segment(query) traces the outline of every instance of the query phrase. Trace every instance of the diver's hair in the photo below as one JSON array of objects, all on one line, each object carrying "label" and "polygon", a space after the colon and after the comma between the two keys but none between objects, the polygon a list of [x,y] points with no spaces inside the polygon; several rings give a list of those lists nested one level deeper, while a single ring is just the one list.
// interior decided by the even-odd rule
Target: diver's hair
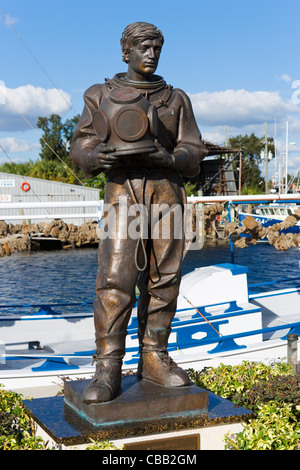
[{"label": "diver's hair", "polygon": [[126,27],[123,33],[120,41],[122,49],[123,55],[123,61],[128,63],[126,56],[130,51],[131,47],[141,43],[148,39],[154,40],[155,39],[159,39],[162,46],[164,42],[164,38],[162,32],[155,26],[149,23],[141,22],[136,22],[131,24]]}]

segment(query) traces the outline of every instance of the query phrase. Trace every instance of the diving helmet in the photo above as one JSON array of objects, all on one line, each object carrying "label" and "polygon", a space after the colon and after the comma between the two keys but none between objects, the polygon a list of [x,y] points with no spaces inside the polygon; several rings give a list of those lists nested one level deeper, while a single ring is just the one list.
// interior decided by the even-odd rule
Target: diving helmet
[{"label": "diving helmet", "polygon": [[119,87],[111,91],[109,95],[101,104],[93,116],[93,127],[100,141],[115,148],[114,155],[127,155],[141,153],[150,153],[157,150],[154,141],[157,137],[157,111],[155,106],[151,105],[147,99],[136,89],[132,87]]}]

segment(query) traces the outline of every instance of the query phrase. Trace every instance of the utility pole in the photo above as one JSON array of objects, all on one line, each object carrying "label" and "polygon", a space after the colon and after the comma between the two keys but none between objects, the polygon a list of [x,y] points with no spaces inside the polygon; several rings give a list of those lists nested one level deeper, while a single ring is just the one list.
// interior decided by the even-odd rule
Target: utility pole
[{"label": "utility pole", "polygon": [[268,149],[267,132],[267,122],[265,122],[265,174],[266,172],[265,179],[265,193],[268,194]]},{"label": "utility pole", "polygon": [[242,177],[242,151],[240,148],[239,155],[239,195],[241,195],[241,191],[242,183],[241,185]]},{"label": "utility pole", "polygon": [[287,195],[288,191],[288,121],[286,121],[286,158],[285,175],[285,192]]}]

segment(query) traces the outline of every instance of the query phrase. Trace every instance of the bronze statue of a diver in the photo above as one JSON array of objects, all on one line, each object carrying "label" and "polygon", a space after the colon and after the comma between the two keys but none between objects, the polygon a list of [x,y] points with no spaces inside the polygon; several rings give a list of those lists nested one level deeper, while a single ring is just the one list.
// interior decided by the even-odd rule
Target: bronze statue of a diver
[{"label": "bronze statue of a diver", "polygon": [[[114,214],[118,216],[120,209],[120,199],[125,200],[128,208],[137,203],[144,206],[151,218],[151,207],[156,204],[176,205],[183,211],[186,198],[182,176],[196,176],[199,172],[199,163],[207,154],[207,150],[201,139],[189,99],[183,91],[167,85],[163,78],[155,74],[164,40],[161,31],[151,24],[139,22],[128,25],[122,34],[121,43],[123,59],[128,66],[127,72],[117,74],[103,84],[92,85],[84,94],[84,109],[74,134],[71,150],[71,156],[75,164],[90,178],[104,171],[107,180],[104,202],[114,208]],[[184,248],[184,227],[180,225],[181,237],[174,237],[171,226],[170,237],[147,238],[142,236],[139,240],[129,237],[119,237],[118,233],[127,229],[134,216],[117,217],[118,225],[114,236],[100,236],[99,249],[99,262],[96,284],[96,299],[94,310],[96,353],[94,357],[96,364],[95,375],[85,390],[83,399],[87,403],[99,403],[112,400],[120,392],[122,361],[124,356],[127,327],[136,298],[135,289],[137,284],[140,292],[138,303],[138,332],[140,355],[137,376],[167,387],[180,387],[190,384],[188,374],[175,363],[168,354],[167,349],[172,320],[175,314],[181,276],[181,267]],[[168,214],[163,214],[152,223],[161,229]]]}]

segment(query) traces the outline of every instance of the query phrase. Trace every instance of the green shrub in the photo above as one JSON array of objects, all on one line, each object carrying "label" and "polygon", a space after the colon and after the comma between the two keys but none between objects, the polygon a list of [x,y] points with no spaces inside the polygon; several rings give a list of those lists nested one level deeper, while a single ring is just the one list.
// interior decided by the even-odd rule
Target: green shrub
[{"label": "green shrub", "polygon": [[218,395],[233,401],[239,405],[238,394],[242,395],[246,391],[253,387],[254,384],[261,381],[265,382],[274,376],[281,375],[287,375],[291,374],[291,368],[288,364],[282,363],[276,363],[272,365],[244,361],[239,365],[234,366],[221,364],[221,365],[215,368],[211,367],[205,368],[199,372],[196,372],[190,369],[188,372],[192,381],[197,385],[210,391]]},{"label": "green shrub", "polygon": [[[243,424],[243,430],[235,435],[225,435],[225,449],[236,450],[300,450],[300,386],[300,375],[291,375],[291,367],[285,363],[280,364],[268,365],[246,361],[236,366],[231,366],[222,364],[215,368],[206,368],[199,372],[188,370],[191,380],[197,385],[232,401],[237,404],[248,408],[254,411],[254,418]],[[14,392],[3,390],[0,384],[0,450],[39,450],[46,449],[46,445],[41,438],[35,436],[33,422],[27,414],[22,402],[22,396]],[[117,449],[112,443],[105,441],[92,441],[86,450],[96,450]]]},{"label": "green shrub", "polygon": [[272,376],[267,380],[261,380],[256,383],[243,394],[237,393],[233,396],[233,401],[238,404],[254,410],[256,409],[257,404],[264,404],[272,401],[290,404],[293,412],[297,419],[300,417],[300,375],[275,375],[277,376]]},{"label": "green shrub", "polygon": [[92,444],[86,447],[86,450],[122,450],[122,449],[117,447],[112,443],[108,441],[95,441],[91,439]]},{"label": "green shrub", "polygon": [[223,364],[215,368],[206,368],[199,372],[191,370],[188,371],[192,381],[202,387],[239,405],[254,411],[254,418],[242,424],[243,430],[235,435],[227,434],[224,438],[226,449],[233,450],[300,450],[300,425],[299,421],[300,413],[300,375],[291,375],[292,369],[288,364],[280,363],[269,365],[244,361],[241,365],[233,366]]},{"label": "green shrub", "polygon": [[300,424],[296,419],[293,413],[291,404],[281,403],[270,401],[266,404],[262,405],[258,405],[258,410],[257,417],[247,424],[243,423],[243,430],[235,435],[231,435],[227,434],[224,439],[225,441],[225,449],[230,450],[300,450]]},{"label": "green shrub", "polygon": [[0,450],[37,450],[46,449],[42,439],[34,435],[34,431],[33,422],[26,412],[22,402],[22,397],[21,395],[11,391],[7,391],[0,387]]},{"label": "green shrub", "polygon": [[[35,435],[33,420],[28,416],[22,402],[23,398],[21,394],[11,391],[4,390],[2,385],[0,383],[0,450],[47,450],[47,444],[39,437]],[[92,445],[87,446],[87,450],[117,450],[118,448],[108,441],[92,441]]]}]

